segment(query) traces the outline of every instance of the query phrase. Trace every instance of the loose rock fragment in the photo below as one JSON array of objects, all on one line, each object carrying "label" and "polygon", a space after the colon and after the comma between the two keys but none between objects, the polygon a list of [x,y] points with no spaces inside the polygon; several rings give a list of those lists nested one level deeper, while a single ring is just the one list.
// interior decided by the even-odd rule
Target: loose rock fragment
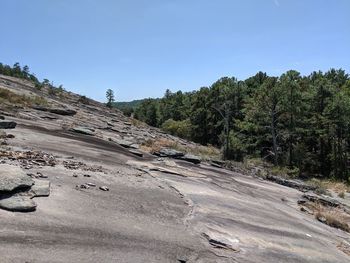
[{"label": "loose rock fragment", "polygon": [[12,121],[0,121],[0,129],[12,129],[16,128],[17,123]]},{"label": "loose rock fragment", "polygon": [[36,180],[34,185],[31,187],[31,191],[34,195],[34,197],[46,197],[50,195],[50,183],[49,181],[41,180]]},{"label": "loose rock fragment", "polygon": [[104,191],[109,191],[109,188],[106,186],[102,186],[98,188],[101,190]]},{"label": "loose rock fragment", "polygon": [[19,189],[26,188],[30,188],[34,183],[34,181],[23,172],[23,170],[17,167],[5,164],[1,164],[0,167],[0,192],[10,192]]},{"label": "loose rock fragment", "polygon": [[94,134],[94,130],[86,127],[75,127],[71,129],[71,131],[82,134],[87,135],[93,136]]},{"label": "loose rock fragment", "polygon": [[186,161],[196,164],[197,164],[201,163],[201,158],[197,156],[189,154],[187,154],[179,159]]},{"label": "loose rock fragment", "polygon": [[28,212],[35,211],[37,206],[35,202],[28,197],[26,196],[10,196],[7,198],[0,199],[0,208],[10,211],[17,212]]},{"label": "loose rock fragment", "polygon": [[129,152],[137,156],[142,157],[143,157],[143,153],[139,151],[135,150],[129,150]]}]

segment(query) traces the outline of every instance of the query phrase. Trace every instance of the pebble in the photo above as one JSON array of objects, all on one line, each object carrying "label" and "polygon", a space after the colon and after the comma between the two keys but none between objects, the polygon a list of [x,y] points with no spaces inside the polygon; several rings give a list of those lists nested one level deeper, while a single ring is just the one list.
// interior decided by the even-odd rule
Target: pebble
[{"label": "pebble", "polygon": [[109,188],[106,186],[102,186],[98,188],[101,190],[104,191],[109,191]]}]

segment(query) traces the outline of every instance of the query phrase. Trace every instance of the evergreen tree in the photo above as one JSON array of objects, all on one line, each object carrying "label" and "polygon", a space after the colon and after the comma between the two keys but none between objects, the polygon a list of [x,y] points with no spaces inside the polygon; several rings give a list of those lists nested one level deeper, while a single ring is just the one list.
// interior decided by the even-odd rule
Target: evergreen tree
[{"label": "evergreen tree", "polygon": [[106,106],[110,108],[112,108],[113,104],[113,103],[115,100],[114,94],[113,90],[109,89],[106,92],[106,97],[107,101]]}]

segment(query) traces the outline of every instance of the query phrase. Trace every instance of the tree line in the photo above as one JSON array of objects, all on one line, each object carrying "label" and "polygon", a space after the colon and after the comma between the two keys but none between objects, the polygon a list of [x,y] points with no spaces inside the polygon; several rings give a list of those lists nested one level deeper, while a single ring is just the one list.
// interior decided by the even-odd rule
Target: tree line
[{"label": "tree line", "polygon": [[4,75],[18,78],[23,79],[30,81],[34,83],[36,88],[41,89],[42,89],[44,86],[48,88],[48,91],[50,95],[55,95],[60,93],[64,90],[62,84],[57,87],[51,82],[47,79],[43,79],[42,83],[35,75],[35,74],[31,73],[29,67],[26,65],[22,67],[17,61],[12,67],[9,65],[4,64],[0,63],[0,74]]},{"label": "tree line", "polygon": [[159,127],[172,134],[206,145],[213,145],[222,148],[224,159],[240,161],[248,157],[258,157],[279,166],[286,166],[298,170],[301,176],[313,176],[332,177],[349,181],[350,155],[350,82],[349,75],[343,70],[332,69],[324,73],[320,71],[314,72],[307,76],[303,76],[295,70],[291,70],[278,77],[269,76],[265,73],[261,72],[243,81],[230,77],[221,78],[209,87],[202,87],[198,91],[188,92],[172,92],[168,89],[162,99],[145,99],[134,111],[134,117],[153,126]]}]

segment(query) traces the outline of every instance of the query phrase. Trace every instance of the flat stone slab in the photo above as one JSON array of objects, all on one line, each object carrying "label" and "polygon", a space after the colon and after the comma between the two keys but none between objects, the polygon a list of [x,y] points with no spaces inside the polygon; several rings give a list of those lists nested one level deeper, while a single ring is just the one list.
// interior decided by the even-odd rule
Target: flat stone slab
[{"label": "flat stone slab", "polygon": [[189,154],[187,154],[185,155],[179,159],[196,164],[202,163],[201,162],[201,158],[197,156]]},{"label": "flat stone slab", "polygon": [[43,111],[52,113],[65,116],[74,116],[77,112],[75,110],[63,108],[50,108],[39,106],[35,106],[32,108],[41,111]]},{"label": "flat stone slab", "polygon": [[17,123],[12,121],[7,121],[1,120],[0,123],[0,129],[12,129],[16,128]]},{"label": "flat stone slab", "polygon": [[32,192],[34,196],[32,197],[48,197],[50,194],[50,181],[44,180],[35,180],[35,184],[31,187],[31,194]]},{"label": "flat stone slab", "polygon": [[85,127],[75,127],[71,129],[71,131],[82,134],[93,136],[94,134],[93,130],[90,129]]},{"label": "flat stone slab", "polygon": [[180,158],[184,156],[185,154],[183,152],[175,150],[175,149],[168,148],[164,148],[159,151],[160,152],[155,152],[154,154],[161,157],[167,157],[176,158]]},{"label": "flat stone slab", "polygon": [[143,153],[137,150],[135,150],[131,149],[133,150],[129,150],[129,152],[137,156],[142,157],[143,157]]},{"label": "flat stone slab", "polygon": [[6,210],[16,212],[28,212],[35,211],[37,206],[37,204],[27,196],[11,196],[7,198],[0,199],[0,208]]},{"label": "flat stone slab", "polygon": [[120,139],[116,139],[115,142],[121,146],[125,148],[131,148],[131,147],[134,143],[129,141]]},{"label": "flat stone slab", "polygon": [[18,189],[25,188],[30,188],[33,184],[34,186],[34,180],[28,176],[26,174],[22,169],[18,167],[5,164],[0,164],[0,192],[10,192]]}]

